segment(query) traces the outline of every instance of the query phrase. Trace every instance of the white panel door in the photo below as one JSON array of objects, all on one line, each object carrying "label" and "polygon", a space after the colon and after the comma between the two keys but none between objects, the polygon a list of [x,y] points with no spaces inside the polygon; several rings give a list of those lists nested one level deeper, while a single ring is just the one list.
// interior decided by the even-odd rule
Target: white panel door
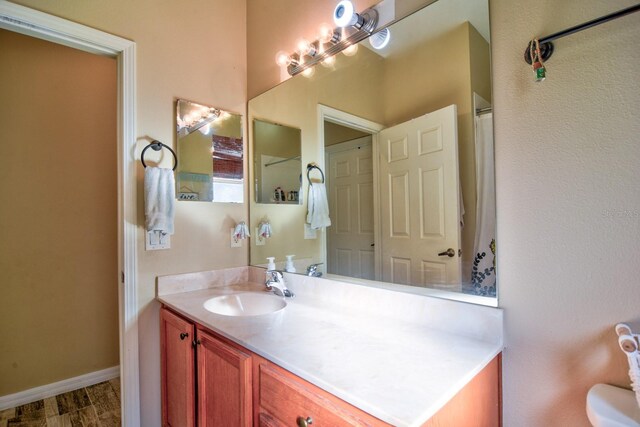
[{"label": "white panel door", "polygon": [[[380,197],[382,276],[384,281],[421,286],[460,284],[461,270],[459,253],[460,245],[460,224],[458,157],[456,106],[452,105],[381,131],[379,135],[380,149]],[[454,253],[453,257],[437,255],[451,248]]]},{"label": "white panel door", "polygon": [[[327,228],[327,273],[375,280],[374,243],[373,180],[373,166],[371,136],[352,142],[329,147],[327,154],[328,163],[329,207],[332,227]],[[340,145],[346,145],[342,151]]]}]

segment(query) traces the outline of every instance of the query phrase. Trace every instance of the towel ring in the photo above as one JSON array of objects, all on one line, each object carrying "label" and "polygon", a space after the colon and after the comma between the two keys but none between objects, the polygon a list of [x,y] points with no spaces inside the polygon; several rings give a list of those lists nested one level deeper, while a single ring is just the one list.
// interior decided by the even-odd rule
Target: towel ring
[{"label": "towel ring", "polygon": [[320,167],[314,164],[310,163],[307,166],[307,177],[310,184],[311,182],[310,174],[311,170],[316,169],[321,173],[322,179],[322,183],[325,183],[325,177],[323,172]]},{"label": "towel ring", "polygon": [[159,141],[154,140],[144,148],[141,153],[141,159],[142,165],[146,168],[147,166],[144,160],[144,154],[147,149],[151,148],[155,151],[160,151],[163,147],[169,150],[172,154],[174,158],[174,166],[172,170],[176,170],[178,162],[177,156],[173,149]]}]

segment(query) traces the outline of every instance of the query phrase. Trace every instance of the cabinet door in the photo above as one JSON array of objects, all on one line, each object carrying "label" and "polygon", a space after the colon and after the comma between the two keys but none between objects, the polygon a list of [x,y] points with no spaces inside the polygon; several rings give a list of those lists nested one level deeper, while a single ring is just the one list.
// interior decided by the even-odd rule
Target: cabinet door
[{"label": "cabinet door", "polygon": [[198,329],[197,333],[198,405],[199,410],[198,417],[200,427],[210,426],[214,427],[227,426],[250,427],[252,423],[252,405],[251,386],[252,364],[250,355],[231,346],[202,330]]},{"label": "cabinet door", "polygon": [[195,427],[195,374],[194,349],[193,344],[195,328],[191,323],[179,317],[163,307],[160,314],[161,324],[161,358],[162,380],[162,421],[164,427]]}]

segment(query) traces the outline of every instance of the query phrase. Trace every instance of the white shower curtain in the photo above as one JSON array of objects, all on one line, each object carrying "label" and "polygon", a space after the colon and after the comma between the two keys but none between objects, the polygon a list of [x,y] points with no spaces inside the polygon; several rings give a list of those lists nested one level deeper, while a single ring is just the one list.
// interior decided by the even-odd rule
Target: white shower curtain
[{"label": "white shower curtain", "polygon": [[495,245],[496,214],[495,199],[494,158],[493,139],[492,113],[476,116],[476,133],[475,137],[476,149],[476,172],[477,196],[476,231],[474,245],[474,259],[472,269],[472,278],[473,292],[481,295],[490,296],[496,296]]}]

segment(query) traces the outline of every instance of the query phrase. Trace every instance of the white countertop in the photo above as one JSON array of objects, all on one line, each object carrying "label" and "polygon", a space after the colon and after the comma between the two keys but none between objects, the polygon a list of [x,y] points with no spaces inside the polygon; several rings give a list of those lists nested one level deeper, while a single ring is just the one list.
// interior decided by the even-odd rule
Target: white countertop
[{"label": "white countertop", "polygon": [[[325,299],[316,298],[313,292],[305,292],[305,285],[291,286],[297,297],[287,300],[287,307],[276,313],[250,317],[232,317],[213,314],[204,309],[203,304],[207,299],[224,294],[251,291],[264,292],[264,285],[246,281],[232,285],[157,296],[159,301],[181,314],[239,344],[357,407],[384,421],[397,426],[415,426],[423,424],[437,412],[502,350],[502,339],[484,339],[452,333],[441,328],[427,326],[422,322],[405,321],[394,316],[375,315],[344,302],[332,304]],[[501,323],[501,310],[484,307],[488,310],[498,310]]]}]

